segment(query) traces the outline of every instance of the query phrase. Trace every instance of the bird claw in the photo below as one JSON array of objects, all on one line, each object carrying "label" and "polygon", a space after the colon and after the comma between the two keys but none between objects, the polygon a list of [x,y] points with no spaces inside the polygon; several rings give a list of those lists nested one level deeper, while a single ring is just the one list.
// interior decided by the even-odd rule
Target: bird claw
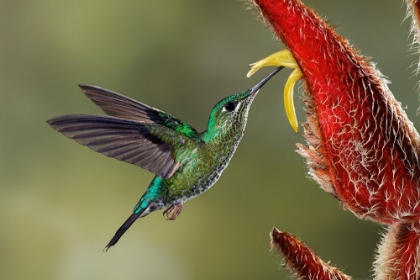
[{"label": "bird claw", "polygon": [[179,204],[175,204],[166,209],[163,213],[163,217],[164,215],[167,219],[168,220],[175,220],[178,216],[182,210],[183,208],[183,203],[177,203]]}]

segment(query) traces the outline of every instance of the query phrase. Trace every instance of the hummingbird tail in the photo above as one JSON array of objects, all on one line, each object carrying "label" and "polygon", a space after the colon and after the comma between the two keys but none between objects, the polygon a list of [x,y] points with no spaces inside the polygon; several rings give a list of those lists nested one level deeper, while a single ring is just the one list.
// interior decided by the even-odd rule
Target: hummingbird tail
[{"label": "hummingbird tail", "polygon": [[109,248],[115,245],[119,240],[122,236],[130,227],[141,215],[143,211],[142,212],[135,214],[134,212],[124,223],[117,231],[114,236],[105,247],[104,250],[105,252],[109,250]]}]

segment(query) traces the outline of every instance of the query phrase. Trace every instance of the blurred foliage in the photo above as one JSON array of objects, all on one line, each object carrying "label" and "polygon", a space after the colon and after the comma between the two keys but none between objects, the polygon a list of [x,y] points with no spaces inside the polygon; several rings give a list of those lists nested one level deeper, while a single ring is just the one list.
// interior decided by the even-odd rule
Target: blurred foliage
[{"label": "blurred foliage", "polygon": [[[307,170],[301,157],[296,154],[294,143],[304,141],[300,133],[295,135],[284,115],[282,91],[287,73],[281,73],[264,87],[253,106],[245,136],[230,165],[219,181],[209,192],[187,203],[181,216],[174,222],[166,221],[159,212],[137,222],[108,254],[101,250],[126,218],[152,178],[152,174],[139,168],[99,155],[53,131],[44,121],[50,117],[70,113],[102,113],[78,90],[77,83],[87,83],[111,89],[168,112],[201,130],[205,129],[208,115],[213,105],[223,97],[251,87],[267,73],[262,72],[249,79],[245,77],[251,63],[282,48],[271,32],[257,18],[257,14],[244,1],[226,0],[202,1],[189,0],[169,1],[61,1],[40,0],[36,1],[1,1],[0,18],[0,100],[1,150],[0,174],[2,181],[0,192],[0,279],[80,280],[89,279],[224,279],[284,279],[290,276],[278,266],[283,261],[269,250],[269,232],[273,226],[298,236],[322,257],[356,278],[368,278],[380,227],[368,221],[362,221],[342,209],[338,202],[305,177]],[[306,4],[314,8],[365,54],[373,57],[379,68],[393,83],[389,87],[405,107],[408,103],[407,113],[417,126],[417,77],[412,78],[415,67],[410,66],[418,57],[409,54],[409,20],[404,21],[405,8],[400,1],[385,1],[304,0]],[[296,98],[299,121],[303,121],[302,103]]]}]

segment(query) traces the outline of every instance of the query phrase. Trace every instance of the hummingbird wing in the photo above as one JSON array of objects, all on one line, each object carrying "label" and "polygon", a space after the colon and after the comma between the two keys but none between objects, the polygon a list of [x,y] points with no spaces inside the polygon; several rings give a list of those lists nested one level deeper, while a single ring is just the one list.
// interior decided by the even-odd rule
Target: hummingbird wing
[{"label": "hummingbird wing", "polygon": [[154,173],[163,178],[170,178],[181,165],[176,158],[181,146],[184,150],[193,149],[198,146],[198,142],[181,133],[158,124],[152,123],[138,122],[114,117],[93,115],[65,115],[50,119],[47,121],[53,128],[67,137],[73,139],[80,144],[88,147],[95,151],[122,161],[137,165]]},{"label": "hummingbird wing", "polygon": [[89,85],[79,85],[85,95],[104,111],[106,113],[111,116],[143,122],[150,122],[162,125],[182,133],[192,138],[198,136],[199,134],[194,128],[178,119],[162,111],[112,91],[98,87]]}]

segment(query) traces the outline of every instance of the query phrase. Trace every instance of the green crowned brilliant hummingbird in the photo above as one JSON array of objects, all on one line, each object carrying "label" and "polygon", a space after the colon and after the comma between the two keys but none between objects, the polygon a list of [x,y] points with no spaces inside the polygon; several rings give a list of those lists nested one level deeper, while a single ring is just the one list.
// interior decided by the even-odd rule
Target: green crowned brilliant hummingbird
[{"label": "green crowned brilliant hummingbird", "polygon": [[79,85],[84,94],[110,116],[79,114],[66,115],[53,118],[47,121],[52,128],[79,143],[107,156],[139,166],[156,174],[149,186],[135,207],[132,214],[118,230],[103,250],[107,251],[110,247],[115,245],[121,237],[138,218],[142,218],[154,211],[166,208],[163,214],[168,220],[175,220],[183,209],[183,205],[186,201],[199,195],[209,189],[219,178],[221,174],[228,164],[243,136],[250,107],[259,90],[266,82],[284,67],[279,67],[252,88],[240,93],[224,98],[213,107],[208,122],[207,130],[200,134],[192,127],[178,119],[158,109],[149,106],[119,94],[99,87],[87,85]]}]

